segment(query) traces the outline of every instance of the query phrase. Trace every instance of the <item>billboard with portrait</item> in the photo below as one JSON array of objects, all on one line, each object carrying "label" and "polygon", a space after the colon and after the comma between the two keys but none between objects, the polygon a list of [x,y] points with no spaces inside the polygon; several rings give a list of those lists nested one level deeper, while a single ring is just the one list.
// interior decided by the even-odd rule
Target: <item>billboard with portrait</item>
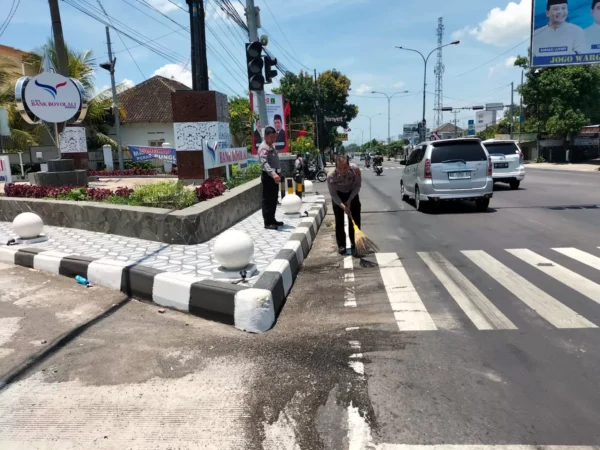
[{"label": "billboard with portrait", "polygon": [[[275,145],[276,150],[280,153],[289,152],[288,138],[286,128],[286,121],[283,94],[271,94],[265,93],[266,105],[267,109],[268,125],[274,127],[277,133]],[[252,143],[252,153],[257,155],[257,150],[262,141],[263,131],[266,126],[257,119],[253,124]],[[258,118],[258,105],[256,99],[256,93],[252,92],[250,98],[250,105]]]},{"label": "billboard with portrait", "polygon": [[532,17],[531,48],[531,67],[537,67],[595,64],[600,62],[600,0],[533,0]]}]

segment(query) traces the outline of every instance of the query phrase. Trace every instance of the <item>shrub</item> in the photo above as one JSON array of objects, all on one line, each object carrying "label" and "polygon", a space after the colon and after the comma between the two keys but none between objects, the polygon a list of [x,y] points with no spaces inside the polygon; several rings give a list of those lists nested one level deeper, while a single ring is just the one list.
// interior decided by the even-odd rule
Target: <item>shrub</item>
[{"label": "shrub", "polygon": [[174,182],[165,181],[161,182],[143,185],[136,188],[130,195],[129,199],[138,204],[144,206],[180,209],[190,206],[197,202],[196,196],[193,190],[185,189],[183,183],[179,182]]},{"label": "shrub", "polygon": [[222,195],[225,191],[226,187],[221,178],[209,178],[202,183],[195,191],[198,201],[203,201],[211,199]]},{"label": "shrub", "polygon": [[124,163],[124,168],[127,170],[134,169],[138,169],[151,171],[155,170],[153,165],[151,161],[140,161],[136,162],[130,161],[128,161]]},{"label": "shrub", "polygon": [[232,166],[230,181],[226,183],[227,189],[232,189],[249,181],[253,179],[257,178],[261,176],[261,168],[260,164],[249,164],[244,173],[237,165]]},{"label": "shrub", "polygon": [[86,191],[86,195],[90,200],[97,201],[103,201],[107,199],[108,197],[112,195],[112,191],[110,189],[96,188],[87,188]]},{"label": "shrub", "polygon": [[57,187],[49,186],[33,186],[25,184],[20,184],[10,183],[5,185],[4,190],[6,197],[33,198],[58,198],[62,196],[67,196],[70,191],[78,188],[74,186],[61,186]]},{"label": "shrub", "polygon": [[115,190],[114,194],[115,196],[123,198],[129,198],[134,191],[133,189],[126,187],[119,187]]},{"label": "shrub", "polygon": [[542,156],[538,156],[536,159],[536,163],[543,163],[547,161],[542,157]]}]

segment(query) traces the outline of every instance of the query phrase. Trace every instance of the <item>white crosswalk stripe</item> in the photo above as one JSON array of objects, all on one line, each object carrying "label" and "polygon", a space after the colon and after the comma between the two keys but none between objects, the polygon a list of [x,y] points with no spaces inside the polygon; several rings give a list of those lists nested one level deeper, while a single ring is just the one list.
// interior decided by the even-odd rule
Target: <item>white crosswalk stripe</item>
[{"label": "white crosswalk stripe", "polygon": [[554,248],[553,250],[571,258],[597,270],[600,270],[600,258],[575,248]]},{"label": "white crosswalk stripe", "polygon": [[473,323],[478,330],[509,329],[517,329],[517,327],[493,305],[471,282],[439,252],[429,253],[418,252],[419,255]]},{"label": "white crosswalk stripe", "polygon": [[475,251],[463,251],[462,253],[494,279],[542,317],[557,328],[596,328],[596,325],[581,316],[574,311],[534,285],[529,281],[483,251],[477,250]]},{"label": "white crosswalk stripe", "polygon": [[[600,322],[600,284],[581,275],[569,267],[579,262],[600,271],[600,258],[594,255],[575,248],[553,248],[552,250],[569,257],[565,267],[528,249],[510,249],[502,250],[513,256],[502,259],[504,263],[482,250],[467,250],[460,252],[467,258],[459,265],[455,265],[440,252],[419,252],[415,253],[428,269],[419,269],[420,264],[406,266],[396,253],[376,253],[376,266],[364,265],[365,269],[378,266],[378,275],[382,282],[399,331],[439,331],[469,328],[469,320],[476,329],[482,331],[520,329],[512,320],[532,321],[533,317],[531,311],[523,315],[523,309],[510,302],[495,304],[501,298],[500,294],[505,290],[554,327],[560,329],[597,329]],[[571,300],[566,296],[555,298],[550,290],[553,282],[550,277],[595,302],[593,317],[585,317],[565,304]],[[534,281],[543,282],[544,274],[529,281],[524,272],[510,269],[511,261],[518,265],[521,260],[548,276],[549,285],[535,286]],[[441,295],[431,287],[434,277],[450,296]],[[491,301],[485,294],[493,285],[502,287]],[[468,272],[477,267],[486,274],[483,278],[467,276]],[[360,309],[361,304],[360,294],[351,298],[353,307]],[[344,268],[351,269],[353,258],[344,259]],[[450,297],[459,308],[447,305]],[[535,320],[532,326],[540,326]],[[467,317],[461,320],[461,314]]]},{"label": "white crosswalk stripe", "polygon": [[599,304],[600,302],[600,286],[590,280],[527,249],[512,249],[507,251],[522,260],[560,282],[566,285]]},{"label": "white crosswalk stripe", "polygon": [[387,295],[400,331],[417,331],[438,330],[434,322],[413,285],[397,254],[393,253],[377,253],[376,258]]}]

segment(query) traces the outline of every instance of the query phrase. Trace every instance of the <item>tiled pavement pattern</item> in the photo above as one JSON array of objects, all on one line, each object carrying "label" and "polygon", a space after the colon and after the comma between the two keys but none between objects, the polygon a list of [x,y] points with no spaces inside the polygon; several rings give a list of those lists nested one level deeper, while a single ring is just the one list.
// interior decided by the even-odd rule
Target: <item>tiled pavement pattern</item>
[{"label": "tiled pavement pattern", "polygon": [[[218,236],[205,243],[196,245],[171,245],[158,242],[63,227],[45,226],[43,231],[50,239],[40,244],[28,245],[28,247],[47,248],[64,253],[95,258],[103,258],[149,266],[159,270],[191,275],[203,279],[212,278],[212,271],[220,266],[214,257],[213,248]],[[277,231],[264,230],[262,215],[260,210],[230,228],[247,232],[254,239],[255,251],[253,262],[257,265],[258,273],[253,278],[248,280],[251,286],[283,247],[302,218],[297,215],[292,217],[284,215],[280,208],[277,208],[277,220],[285,222],[286,226]],[[0,244],[17,237],[13,232],[11,224],[7,222],[0,222]],[[315,203],[304,201],[301,212],[308,211]]]}]

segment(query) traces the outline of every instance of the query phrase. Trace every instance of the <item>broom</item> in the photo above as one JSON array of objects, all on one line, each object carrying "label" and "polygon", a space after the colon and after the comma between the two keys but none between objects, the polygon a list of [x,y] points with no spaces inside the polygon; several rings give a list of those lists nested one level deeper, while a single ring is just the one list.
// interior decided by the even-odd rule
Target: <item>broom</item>
[{"label": "broom", "polygon": [[366,236],[364,232],[360,230],[349,214],[349,217],[350,222],[354,228],[355,234],[355,252],[354,256],[358,258],[362,258],[368,255],[379,251],[378,246],[370,239]]}]

